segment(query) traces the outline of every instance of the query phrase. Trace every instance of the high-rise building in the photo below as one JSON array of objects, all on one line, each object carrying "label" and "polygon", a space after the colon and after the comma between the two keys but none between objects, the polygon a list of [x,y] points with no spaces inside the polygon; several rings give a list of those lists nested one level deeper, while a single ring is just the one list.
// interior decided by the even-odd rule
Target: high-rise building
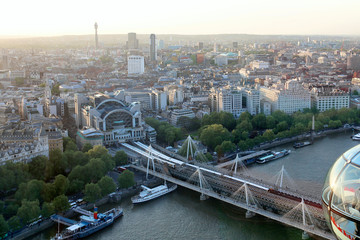
[{"label": "high-rise building", "polygon": [[98,49],[98,32],[97,34],[98,25],[96,21],[94,25],[95,31],[95,48]]},{"label": "high-rise building", "polygon": [[157,58],[156,40],[156,38],[155,34],[151,34],[150,37],[150,60],[151,62],[155,62]]},{"label": "high-rise building", "polygon": [[144,57],[142,56],[135,56],[133,55],[128,57],[128,75],[141,74],[145,73],[144,72]]},{"label": "high-rise building", "polygon": [[204,46],[204,43],[203,42],[199,42],[198,45],[199,50],[202,50]]},{"label": "high-rise building", "polygon": [[238,42],[233,42],[233,48],[238,48]]},{"label": "high-rise building", "polygon": [[161,38],[158,42],[158,49],[163,49],[165,44],[164,45],[164,40],[161,40]]},{"label": "high-rise building", "polygon": [[360,69],[360,56],[356,55],[352,55],[347,58],[347,68],[352,70],[359,71]]},{"label": "high-rise building", "polygon": [[138,40],[136,38],[136,33],[128,33],[128,37],[127,46],[128,49],[138,49]]}]

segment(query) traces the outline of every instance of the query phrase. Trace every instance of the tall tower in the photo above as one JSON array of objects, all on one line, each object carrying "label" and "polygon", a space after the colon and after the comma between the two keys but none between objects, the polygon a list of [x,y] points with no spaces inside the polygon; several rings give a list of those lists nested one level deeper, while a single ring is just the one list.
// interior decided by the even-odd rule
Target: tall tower
[{"label": "tall tower", "polygon": [[151,34],[150,37],[150,60],[151,62],[155,62],[157,57],[156,44],[156,38],[155,34]]},{"label": "tall tower", "polygon": [[136,38],[136,33],[128,33],[128,37],[127,46],[128,49],[138,49],[138,40]]},{"label": "tall tower", "polygon": [[96,21],[94,25],[95,31],[95,49],[98,49],[98,34],[97,33],[98,25]]}]

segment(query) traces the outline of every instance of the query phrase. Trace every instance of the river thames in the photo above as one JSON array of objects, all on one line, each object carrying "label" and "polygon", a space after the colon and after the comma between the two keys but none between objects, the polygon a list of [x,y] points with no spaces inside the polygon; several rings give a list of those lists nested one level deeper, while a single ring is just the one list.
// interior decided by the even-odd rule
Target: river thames
[{"label": "river thames", "polygon": [[[134,206],[129,199],[123,199],[120,204],[113,205],[109,204],[99,208],[100,212],[119,205],[124,209],[124,215],[113,225],[87,238],[92,240],[99,239],[124,239],[128,240],[155,239],[233,239],[250,240],[301,239],[301,231],[264,218],[260,216],[256,216],[250,219],[245,219],[245,211],[213,199],[209,199],[205,201],[200,201],[198,193],[179,187],[175,192],[150,202]],[[329,169],[338,157],[345,151],[359,143],[350,139],[351,131],[347,133],[330,135],[316,140],[313,145],[294,150],[291,143],[274,148],[274,150],[291,149],[291,154],[283,158],[264,164],[255,164],[248,169],[249,173],[255,176],[262,176],[264,180],[271,181],[283,165],[291,179],[288,183],[295,182],[295,187],[302,191],[308,191],[311,195],[320,194],[322,185]],[[57,225],[47,230],[30,238],[34,240],[48,239],[56,234]]]}]

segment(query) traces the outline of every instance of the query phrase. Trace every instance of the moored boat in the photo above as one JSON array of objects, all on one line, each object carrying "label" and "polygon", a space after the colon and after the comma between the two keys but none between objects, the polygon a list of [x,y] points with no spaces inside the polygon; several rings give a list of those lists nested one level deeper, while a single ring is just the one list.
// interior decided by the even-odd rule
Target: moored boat
[{"label": "moored boat", "polygon": [[263,157],[259,158],[256,162],[261,164],[278,159],[283,157],[287,155],[292,151],[290,150],[283,149],[283,150],[279,151],[281,152],[276,152],[272,151],[270,154]]},{"label": "moored boat", "polygon": [[293,147],[296,148],[301,148],[312,144],[312,142],[306,141],[304,142],[298,142],[294,143]]},{"label": "moored boat", "polygon": [[82,209],[78,212],[86,212],[87,215],[80,216],[80,221],[76,221],[57,215],[53,215],[51,218],[52,220],[62,224],[69,225],[63,232],[55,234],[57,235],[51,239],[57,240],[72,239],[78,239],[86,237],[114,223],[116,219],[123,215],[123,210],[120,208],[114,208],[104,213],[97,213],[97,209],[96,206],[93,215],[89,213],[93,213]]},{"label": "moored boat", "polygon": [[173,191],[177,188],[177,185],[174,185],[170,187],[168,187],[165,181],[164,185],[161,185],[154,188],[149,188],[145,186],[142,185],[142,190],[138,195],[131,198],[133,204],[134,203],[140,203],[144,202],[157,198]]},{"label": "moored boat", "polygon": [[357,134],[356,134],[352,136],[352,140],[359,141],[360,141],[360,133],[359,133]]}]

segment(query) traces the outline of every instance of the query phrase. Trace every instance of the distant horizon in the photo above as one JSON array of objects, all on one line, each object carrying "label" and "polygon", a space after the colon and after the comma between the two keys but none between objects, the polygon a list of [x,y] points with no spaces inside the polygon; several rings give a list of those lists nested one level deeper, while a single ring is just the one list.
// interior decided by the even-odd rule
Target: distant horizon
[{"label": "distant horizon", "polygon": [[104,0],[100,2],[92,0],[64,0],[50,4],[45,0],[18,0],[16,1],[6,1],[1,5],[5,11],[0,16],[1,27],[0,34],[7,37],[37,37],[85,35],[94,33],[94,23],[98,22],[98,34],[125,34],[129,32],[164,34],[191,35],[203,35],[237,33],[261,35],[293,35],[356,36],[360,35],[358,11],[360,7],[360,0],[319,0],[315,1],[311,0],[294,1],[288,0],[272,0],[244,1],[224,0],[220,2],[213,0],[184,0],[170,4],[167,0],[146,1],[148,0],[126,1]]},{"label": "distant horizon", "polygon": [[[149,33],[141,33],[135,32],[137,36],[138,35],[148,35],[153,34],[157,35],[161,35],[188,36],[205,36],[228,35],[237,35],[260,36],[296,36],[309,37],[314,36],[319,37],[323,36],[328,37],[360,37],[360,34],[271,34],[249,33],[212,33],[192,34],[188,34],[166,33],[157,33],[153,32]],[[79,36],[94,36],[95,33],[91,33],[87,34],[70,34],[48,35],[0,35],[1,40],[2,39],[31,38],[48,38]],[[98,33],[98,36],[125,35],[125,36],[129,33]]]}]

